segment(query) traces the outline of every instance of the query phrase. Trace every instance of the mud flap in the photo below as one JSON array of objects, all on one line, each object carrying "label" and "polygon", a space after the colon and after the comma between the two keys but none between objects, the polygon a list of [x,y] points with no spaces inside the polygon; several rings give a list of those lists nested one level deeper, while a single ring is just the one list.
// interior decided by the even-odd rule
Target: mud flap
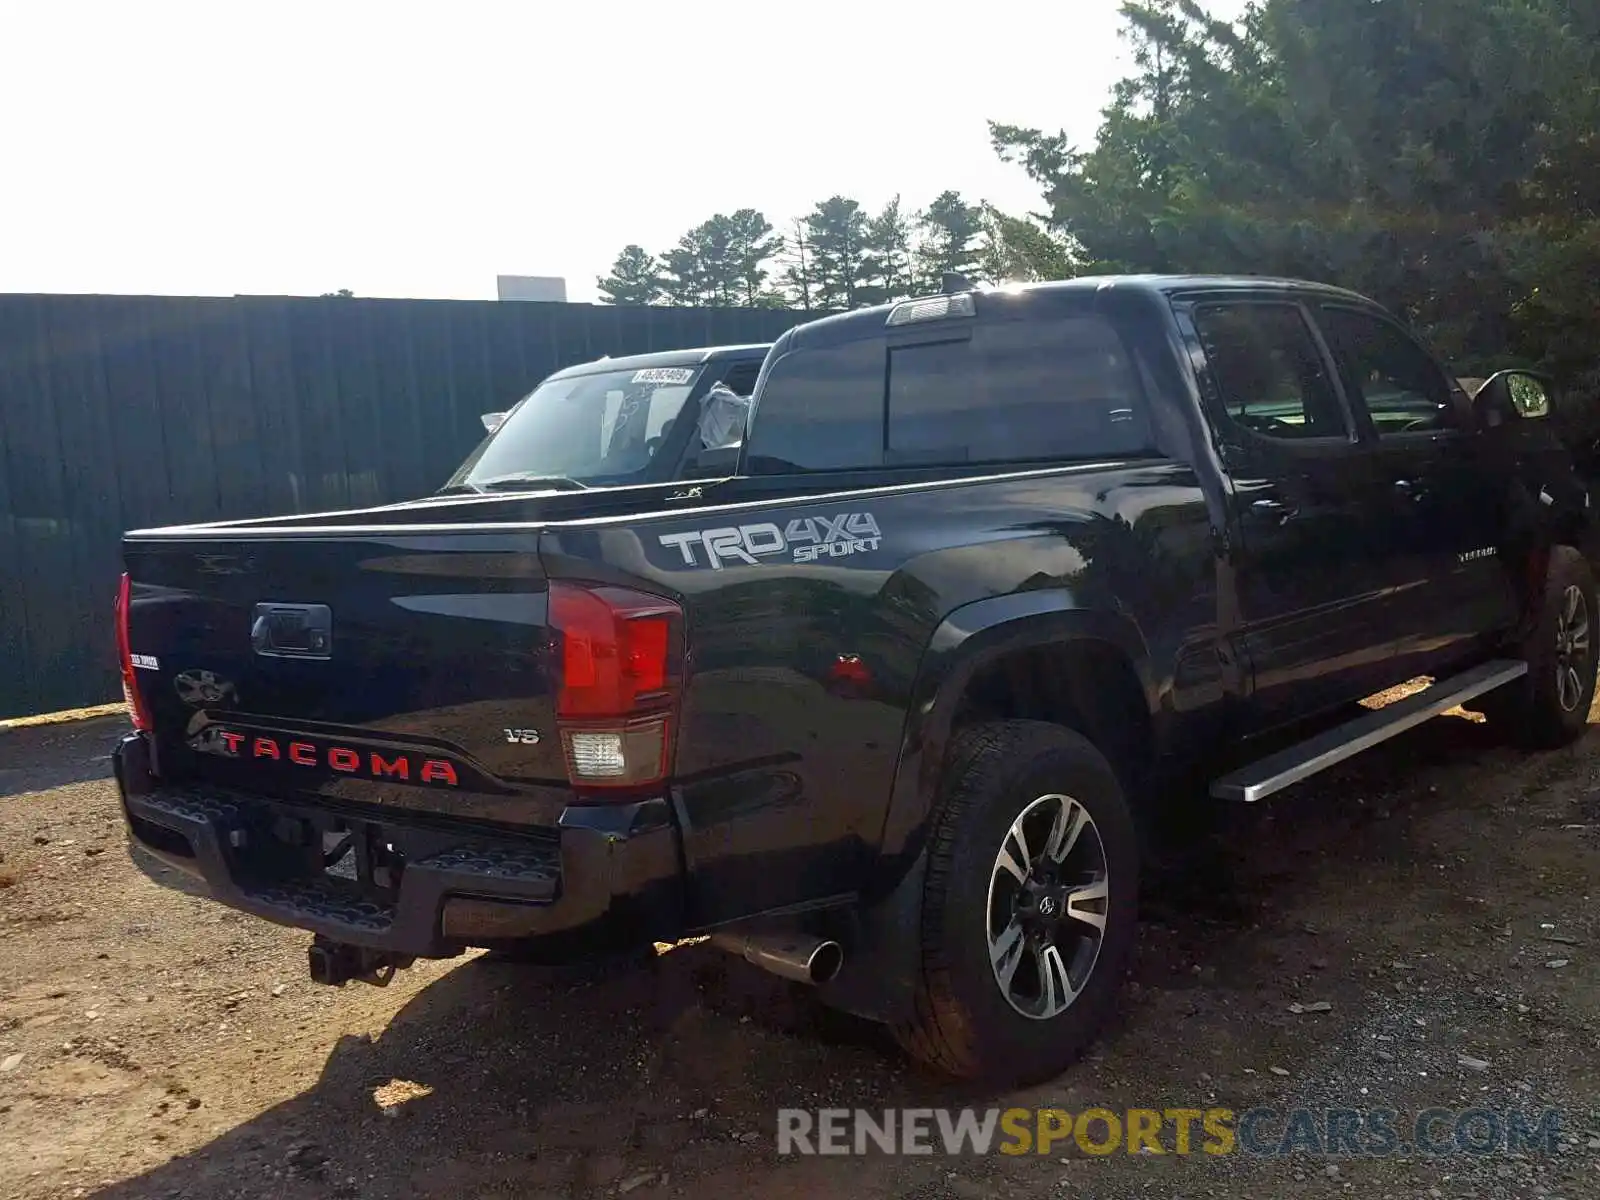
[{"label": "mud flap", "polygon": [[851,911],[841,930],[839,939],[845,948],[844,964],[834,979],[818,987],[818,998],[826,1005],[866,1019],[890,1024],[903,1019],[910,1011],[922,964],[921,922],[927,857],[924,850],[889,895],[871,905]]}]

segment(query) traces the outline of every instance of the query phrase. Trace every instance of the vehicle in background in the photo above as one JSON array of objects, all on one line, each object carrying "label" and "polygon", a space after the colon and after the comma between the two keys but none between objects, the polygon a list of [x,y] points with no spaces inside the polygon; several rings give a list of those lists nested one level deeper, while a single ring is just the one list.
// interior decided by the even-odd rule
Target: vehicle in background
[{"label": "vehicle in background", "polygon": [[[554,488],[619,487],[668,482],[710,469],[701,462],[703,420],[708,405],[728,393],[748,398],[753,391],[768,345],[738,345],[599,359],[554,372],[507,412],[482,415],[488,434],[441,490],[441,495]],[[722,457],[729,472],[737,459],[736,450]]]}]

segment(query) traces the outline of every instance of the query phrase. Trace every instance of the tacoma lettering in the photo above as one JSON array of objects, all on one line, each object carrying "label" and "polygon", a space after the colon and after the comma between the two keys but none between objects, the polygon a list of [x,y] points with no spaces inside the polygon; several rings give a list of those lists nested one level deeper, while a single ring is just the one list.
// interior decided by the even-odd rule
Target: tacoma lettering
[{"label": "tacoma lettering", "polygon": [[300,767],[323,767],[341,774],[426,783],[453,787],[460,786],[456,767],[448,760],[398,752],[390,755],[338,745],[323,747],[304,741],[291,741],[284,745],[274,738],[263,736],[250,737],[233,731],[213,730],[195,742],[196,748],[238,759],[284,762]]}]

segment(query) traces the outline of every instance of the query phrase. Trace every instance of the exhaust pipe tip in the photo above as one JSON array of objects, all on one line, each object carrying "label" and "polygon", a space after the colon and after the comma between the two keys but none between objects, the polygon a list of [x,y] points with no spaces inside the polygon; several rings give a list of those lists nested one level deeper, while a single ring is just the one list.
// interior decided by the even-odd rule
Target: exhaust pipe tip
[{"label": "exhaust pipe tip", "polygon": [[844,954],[839,942],[797,934],[747,934],[721,933],[712,936],[712,943],[719,948],[780,977],[815,986],[827,983],[836,977],[843,965]]},{"label": "exhaust pipe tip", "polygon": [[837,942],[830,940],[822,940],[814,948],[807,961],[807,968],[812,984],[819,985],[827,983],[837,976],[843,965],[844,957],[842,948]]}]

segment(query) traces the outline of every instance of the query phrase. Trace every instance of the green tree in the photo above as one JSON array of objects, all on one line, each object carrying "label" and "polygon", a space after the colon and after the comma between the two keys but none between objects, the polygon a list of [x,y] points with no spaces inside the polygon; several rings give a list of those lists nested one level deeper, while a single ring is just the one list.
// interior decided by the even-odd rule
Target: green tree
[{"label": "green tree", "polygon": [[730,248],[741,303],[751,307],[768,306],[781,301],[781,296],[766,285],[770,274],[768,266],[783,250],[783,238],[773,235],[773,227],[761,212],[747,208],[738,210],[727,219],[730,229]]},{"label": "green tree", "polygon": [[918,217],[917,224],[920,236],[916,252],[917,274],[923,288],[938,292],[944,272],[954,272],[970,277],[977,277],[982,263],[982,242],[984,231],[983,207],[966,203],[957,191],[947,190],[936,197]]},{"label": "green tree", "polygon": [[818,203],[805,220],[810,240],[815,280],[815,299],[819,307],[833,310],[850,309],[867,302],[871,281],[877,270],[869,250],[868,217],[857,201],[837,195]]},{"label": "green tree", "polygon": [[620,252],[612,266],[610,275],[597,278],[602,303],[617,305],[647,305],[655,303],[663,297],[662,264],[652,255],[637,244],[630,244]]},{"label": "green tree", "polygon": [[664,289],[669,302],[675,305],[721,307],[734,306],[740,293],[739,272],[734,249],[735,235],[730,217],[718,214],[688,231],[664,257]]},{"label": "green tree", "polygon": [[779,294],[767,286],[769,264],[782,248],[782,239],[772,236],[772,227],[762,214],[752,209],[741,209],[730,215],[719,213],[685,233],[677,244],[662,257],[661,290],[670,304],[719,307],[768,305],[780,302]]},{"label": "green tree", "polygon": [[913,231],[911,217],[903,210],[900,196],[896,195],[867,223],[867,248],[877,272],[869,282],[878,301],[898,299],[910,295],[915,289],[913,269]]},{"label": "green tree", "polygon": [[1257,0],[1237,25],[1214,20],[1193,0],[1142,0],[1122,4],[1135,69],[1116,89],[1092,148],[1074,147],[1063,135],[996,125],[990,128],[997,149],[1041,183],[1050,219],[1084,270],[1229,271],[1322,278],[1367,292],[1414,320],[1459,368],[1513,358],[1574,370],[1593,358],[1600,327],[1590,283],[1600,266],[1600,145],[1593,136],[1600,100],[1592,83],[1600,66],[1600,10],[1589,0]]},{"label": "green tree", "polygon": [[988,280],[998,283],[1067,279],[1076,274],[1071,248],[1066,241],[1032,217],[1014,217],[986,204],[982,207],[984,235],[981,257],[981,274]]},{"label": "green tree", "polygon": [[678,245],[666,251],[662,258],[663,270],[662,281],[663,297],[668,304],[675,306],[708,306],[715,303],[715,293],[700,249],[686,234]]},{"label": "green tree", "polygon": [[797,218],[792,222],[793,234],[786,241],[780,257],[780,280],[787,293],[787,298],[804,311],[810,312],[817,303],[817,282],[814,254],[811,244],[808,223],[804,218]]}]

